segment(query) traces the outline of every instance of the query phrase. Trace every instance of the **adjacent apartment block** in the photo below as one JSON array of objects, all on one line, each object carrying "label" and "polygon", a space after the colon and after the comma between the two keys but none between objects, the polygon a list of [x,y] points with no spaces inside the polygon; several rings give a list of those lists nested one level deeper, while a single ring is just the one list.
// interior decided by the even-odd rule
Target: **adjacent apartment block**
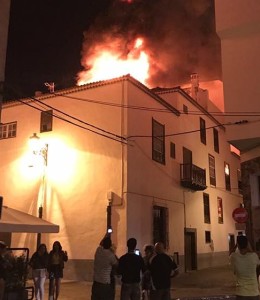
[{"label": "adjacent apartment block", "polygon": [[[0,135],[1,176],[0,193],[4,198],[4,205],[38,216],[39,207],[43,218],[60,226],[60,234],[42,234],[41,241],[47,243],[49,250],[54,240],[59,240],[68,252],[70,258],[65,271],[65,277],[92,280],[92,265],[95,249],[108,229],[114,230],[111,235],[119,256],[126,252],[126,242],[129,237],[136,237],[141,251],[145,244],[163,241],[167,248],[168,253],[175,257],[182,271],[199,269],[210,266],[227,263],[229,247],[233,246],[237,230],[232,215],[233,210],[241,205],[242,199],[240,192],[240,157],[230,151],[230,145],[226,139],[226,129],[221,120],[221,113],[213,103],[208,100],[208,92],[193,84],[188,88],[149,89],[129,75],[121,77],[88,84],[30,98],[13,100],[3,105]],[[11,246],[25,246],[35,250],[37,235],[29,233],[10,233]],[[32,136],[42,143],[38,149],[32,151],[28,144]],[[217,117],[209,111],[218,113]]]}]

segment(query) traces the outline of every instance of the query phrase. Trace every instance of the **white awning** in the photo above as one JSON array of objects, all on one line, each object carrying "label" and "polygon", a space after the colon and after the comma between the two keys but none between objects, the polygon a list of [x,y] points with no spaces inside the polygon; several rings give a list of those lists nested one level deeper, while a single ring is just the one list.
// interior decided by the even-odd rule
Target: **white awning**
[{"label": "white awning", "polygon": [[15,209],[10,208],[6,206],[2,206],[2,213],[0,221],[0,232],[15,232],[38,233],[59,233],[59,226],[39,218]]}]

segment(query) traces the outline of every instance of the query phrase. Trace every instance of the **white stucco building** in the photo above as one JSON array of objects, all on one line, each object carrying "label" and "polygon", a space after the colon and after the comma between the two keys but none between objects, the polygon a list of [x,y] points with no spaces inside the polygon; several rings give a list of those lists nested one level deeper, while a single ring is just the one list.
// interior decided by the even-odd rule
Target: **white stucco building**
[{"label": "white stucco building", "polygon": [[[0,193],[4,198],[4,205],[38,216],[38,207],[43,206],[43,218],[60,226],[60,234],[42,234],[42,240],[50,248],[54,240],[59,240],[68,252],[70,259],[66,267],[66,277],[92,280],[92,263],[94,252],[110,223],[107,219],[107,207],[112,208],[111,225],[113,229],[112,238],[119,256],[126,251],[126,240],[133,236],[137,238],[140,250],[147,243],[153,243],[161,239],[166,245],[169,253],[176,256],[182,270],[200,269],[209,266],[227,262],[227,254],[237,232],[231,212],[239,206],[242,200],[239,190],[239,178],[240,160],[238,156],[230,151],[230,146],[226,139],[226,128],[207,109],[217,111],[217,107],[209,102],[206,91],[193,86],[187,89],[175,88],[150,90],[132,77],[128,75],[122,77],[46,94],[35,98],[14,100],[4,104],[2,114],[2,122],[0,134],[1,178]],[[13,233],[10,237],[12,247],[25,246],[35,250],[36,234],[21,233]],[[36,132],[42,142],[42,150],[48,146],[45,169],[42,155],[33,154],[28,145],[29,138]]]},{"label": "white stucco building", "polygon": [[215,0],[216,16],[216,26],[217,32],[221,40],[223,80],[226,118],[226,121],[232,121],[237,118],[245,119],[247,122],[237,130],[237,128],[227,128],[227,139],[241,151],[242,173],[245,206],[249,213],[250,217],[247,223],[247,233],[254,248],[258,241],[258,250],[260,250],[260,219],[259,215],[260,199],[260,138],[259,123],[260,101],[259,79],[260,77],[260,58],[259,54],[260,44],[260,2],[257,0],[231,0],[227,1],[223,0]]}]

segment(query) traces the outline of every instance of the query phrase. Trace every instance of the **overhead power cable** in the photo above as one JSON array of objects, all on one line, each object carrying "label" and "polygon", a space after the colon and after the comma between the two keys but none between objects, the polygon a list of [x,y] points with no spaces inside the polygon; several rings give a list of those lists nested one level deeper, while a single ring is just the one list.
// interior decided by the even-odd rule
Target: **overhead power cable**
[{"label": "overhead power cable", "polygon": [[[125,144],[127,144],[127,141],[123,140],[120,140],[106,135],[88,128],[85,127],[81,125],[75,123],[64,118],[54,114],[50,114],[59,119],[75,126],[91,132],[104,137],[115,141],[118,142]],[[37,110],[49,114],[46,111],[32,105],[25,101],[19,99],[15,99],[19,102],[24,104]]]},{"label": "overhead power cable", "polygon": [[[115,134],[100,128],[89,123],[83,121],[68,114],[49,105],[33,97],[26,97],[33,100],[39,105],[40,104],[57,111],[62,114],[77,121],[101,131],[103,131],[105,134],[100,133],[75,123],[57,115],[53,114],[53,116],[71,124],[81,128],[100,135],[116,141],[121,142],[126,144],[130,138],[143,138],[152,137],[152,135],[137,135],[129,136],[126,138]],[[120,104],[114,103],[104,102],[95,100],[85,99],[65,95],[57,93],[52,93],[55,95],[78,100],[83,101],[91,102],[105,105],[122,107],[129,108],[140,109],[146,110],[146,107],[132,106],[125,106]],[[232,122],[221,124],[216,125],[205,128],[205,130],[222,126],[231,125],[238,125],[242,124],[255,122],[259,122],[260,120],[251,121],[245,120],[241,120],[243,121]],[[197,132],[202,130],[197,128],[197,130],[175,133],[164,135],[164,137],[174,136],[188,134]],[[38,108],[22,100],[16,99],[18,101],[42,112],[48,113],[46,111]],[[114,138],[106,135],[107,134],[114,136]]]},{"label": "overhead power cable", "polygon": [[[118,103],[107,102],[103,101],[95,100],[87,98],[83,98],[79,97],[71,96],[54,92],[53,94],[57,96],[59,96],[70,99],[87,102],[97,104],[114,107],[129,109],[141,110],[146,111],[150,111],[166,113],[170,113],[172,112],[165,108],[146,107],[144,106],[126,105]],[[260,112],[212,112],[206,111],[213,116],[228,116],[241,117],[243,116],[256,117],[260,116]],[[186,115],[205,115],[205,113],[198,111],[193,111],[189,110],[188,113],[184,111],[180,110],[179,110],[181,114]]]},{"label": "overhead power cable", "polygon": [[[161,135],[155,135],[157,136],[149,135],[136,135],[128,136],[127,139],[129,140],[133,138],[141,138],[162,137],[166,137],[182,135],[187,134],[198,132],[200,132],[203,130],[208,130],[214,128],[216,128],[222,126],[239,125],[245,124],[248,123],[248,120],[242,120],[240,121],[220,124],[204,128],[205,129],[197,129],[189,131],[182,132],[169,134]],[[260,121],[259,119],[258,121]]]},{"label": "overhead power cable", "polygon": [[[121,136],[115,134],[111,132],[105,130],[89,123],[83,121],[77,118],[53,107],[39,100],[34,97],[27,97],[27,99],[30,99],[36,102],[35,104],[40,103],[40,104],[50,108],[55,111],[55,110],[64,115],[78,122],[88,126],[94,128],[95,130],[91,130],[91,129],[81,125],[62,117],[54,113],[50,114],[57,118],[73,125],[83,129],[107,138],[126,144],[127,142],[125,138]],[[17,101],[33,108],[40,111],[48,114],[48,112],[44,109],[40,109],[30,104],[26,101],[21,100],[18,98],[22,95],[18,95],[17,91],[12,88],[8,87],[16,96],[16,101]],[[97,132],[96,130],[98,130],[102,132]]]},{"label": "overhead power cable", "polygon": [[82,120],[75,117],[60,110],[37,99],[33,97],[31,97],[29,98],[34,100],[34,101],[39,103],[45,106],[62,114],[72,119],[84,124],[107,134],[109,134],[119,139],[125,140],[125,138],[123,137],[108,131],[96,126]]}]

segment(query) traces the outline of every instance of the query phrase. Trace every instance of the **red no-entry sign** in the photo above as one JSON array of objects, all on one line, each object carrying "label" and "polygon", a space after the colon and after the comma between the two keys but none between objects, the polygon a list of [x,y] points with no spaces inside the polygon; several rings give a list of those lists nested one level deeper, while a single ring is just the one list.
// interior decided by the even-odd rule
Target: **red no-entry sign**
[{"label": "red no-entry sign", "polygon": [[234,210],[232,214],[233,219],[238,223],[245,223],[248,219],[248,213],[246,209],[242,207],[241,207],[234,209]]}]

